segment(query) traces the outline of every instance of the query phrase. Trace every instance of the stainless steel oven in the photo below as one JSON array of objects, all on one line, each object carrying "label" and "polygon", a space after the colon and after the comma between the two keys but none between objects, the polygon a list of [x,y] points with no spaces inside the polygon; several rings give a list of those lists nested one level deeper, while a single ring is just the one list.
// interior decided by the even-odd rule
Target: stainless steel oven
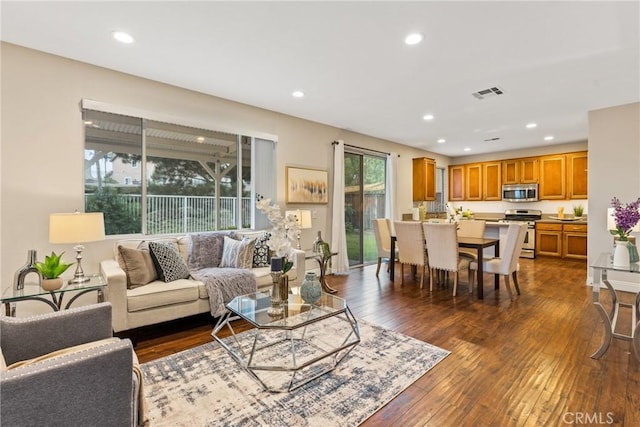
[{"label": "stainless steel oven", "polygon": [[521,254],[521,258],[535,258],[535,221],[541,219],[541,210],[521,209],[513,209],[505,211],[505,218],[501,221],[506,222],[523,222],[527,224],[527,229]]}]

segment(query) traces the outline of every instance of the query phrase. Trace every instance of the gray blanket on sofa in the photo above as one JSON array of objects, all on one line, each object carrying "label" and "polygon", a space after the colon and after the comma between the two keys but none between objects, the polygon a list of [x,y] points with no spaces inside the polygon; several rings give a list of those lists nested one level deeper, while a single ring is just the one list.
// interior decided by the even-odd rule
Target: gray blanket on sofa
[{"label": "gray blanket on sofa", "polygon": [[258,292],[255,275],[250,270],[233,268],[205,268],[203,269],[191,271],[191,276],[195,279],[203,282],[206,286],[209,298],[211,315],[214,317],[220,316],[226,312],[225,305],[237,296]]}]

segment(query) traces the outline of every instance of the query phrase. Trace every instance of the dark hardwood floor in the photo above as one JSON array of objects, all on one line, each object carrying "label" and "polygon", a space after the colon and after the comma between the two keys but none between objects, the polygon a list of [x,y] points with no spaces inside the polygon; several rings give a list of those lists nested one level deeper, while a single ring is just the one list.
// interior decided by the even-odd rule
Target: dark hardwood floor
[{"label": "dark hardwood floor", "polygon": [[[393,284],[385,273],[375,278],[375,266],[352,270],[349,275],[328,277],[328,282],[346,299],[357,318],[425,341],[451,351],[448,357],[365,422],[363,426],[522,426],[603,425],[640,426],[640,363],[634,358],[629,342],[614,339],[608,352],[598,361],[588,357],[599,347],[603,335],[602,322],[591,302],[591,288],[586,286],[586,262],[539,257],[535,260],[520,259],[521,269],[518,276],[522,293],[513,302],[509,300],[502,281],[499,291],[494,291],[492,276],[485,276],[484,301],[468,295],[466,272],[461,274],[458,297],[451,297],[451,287],[428,291],[428,279],[422,291],[406,269],[405,284],[401,286],[399,275]],[[141,330],[136,351],[141,363],[211,341],[211,319],[205,315]],[[632,294],[622,294],[625,301],[632,302]],[[626,310],[620,315],[630,319],[630,312]],[[239,324],[236,329],[242,330],[249,326]],[[611,301],[604,292],[602,300]]]}]

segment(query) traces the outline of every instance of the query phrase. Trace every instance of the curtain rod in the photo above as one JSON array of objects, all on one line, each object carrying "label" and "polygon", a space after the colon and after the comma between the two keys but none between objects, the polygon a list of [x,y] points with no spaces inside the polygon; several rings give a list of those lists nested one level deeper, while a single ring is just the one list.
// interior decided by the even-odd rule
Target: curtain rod
[{"label": "curtain rod", "polygon": [[[365,148],[360,147],[347,144],[344,144],[345,147],[348,147],[357,149],[367,151],[378,153],[386,155],[390,155],[391,153]],[[339,143],[338,141],[334,141],[333,140],[332,145],[335,145]],[[397,156],[400,157],[399,153]]]}]

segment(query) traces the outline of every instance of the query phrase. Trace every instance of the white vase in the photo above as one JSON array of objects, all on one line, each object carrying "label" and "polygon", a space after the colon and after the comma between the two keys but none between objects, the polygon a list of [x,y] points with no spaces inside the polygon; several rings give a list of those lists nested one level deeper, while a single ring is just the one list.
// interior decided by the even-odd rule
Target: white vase
[{"label": "white vase", "polygon": [[629,241],[616,241],[613,259],[613,263],[614,267],[623,268],[630,268],[630,256],[628,247]]}]

